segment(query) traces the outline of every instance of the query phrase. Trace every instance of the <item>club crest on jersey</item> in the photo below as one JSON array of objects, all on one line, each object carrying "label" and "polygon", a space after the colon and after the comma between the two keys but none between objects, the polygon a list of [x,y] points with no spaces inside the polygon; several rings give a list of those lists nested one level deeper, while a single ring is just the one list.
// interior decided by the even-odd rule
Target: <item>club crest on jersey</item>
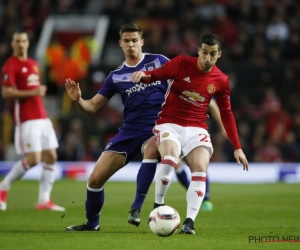
[{"label": "club crest on jersey", "polygon": [[216,88],[214,84],[210,84],[207,86],[207,90],[209,94],[211,94],[215,92],[216,90]]},{"label": "club crest on jersey", "polygon": [[169,135],[169,133],[165,133],[161,136],[164,138],[168,137]]},{"label": "club crest on jersey", "polygon": [[5,74],[3,78],[5,80],[3,81],[8,81],[9,77],[8,74]]},{"label": "club crest on jersey", "polygon": [[34,65],[36,66],[33,66],[33,68],[34,72],[39,73],[39,69],[38,66]]},{"label": "club crest on jersey", "polygon": [[155,63],[153,62],[149,62],[151,63],[148,63],[144,65],[147,72],[148,71],[153,71],[156,67],[155,68]]},{"label": "club crest on jersey", "polygon": [[197,92],[183,91],[182,93],[187,96],[188,96],[188,97],[190,100],[203,102],[205,99],[206,98],[202,96],[198,93]]}]

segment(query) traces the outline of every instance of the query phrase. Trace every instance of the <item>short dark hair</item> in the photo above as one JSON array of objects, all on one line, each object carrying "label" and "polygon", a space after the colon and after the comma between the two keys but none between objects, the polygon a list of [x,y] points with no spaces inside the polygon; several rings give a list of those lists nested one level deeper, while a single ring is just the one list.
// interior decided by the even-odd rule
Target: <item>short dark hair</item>
[{"label": "short dark hair", "polygon": [[29,35],[27,31],[23,30],[17,30],[15,31],[14,31],[12,35],[12,39],[14,39],[15,35],[24,34],[26,34],[28,37],[29,40]]},{"label": "short dark hair", "polygon": [[14,30],[13,35],[19,34],[23,34],[23,33],[28,35],[27,31],[23,30],[24,29],[20,29],[15,31]]},{"label": "short dark hair", "polygon": [[121,39],[122,34],[126,32],[137,32],[141,37],[142,39],[143,35],[143,32],[140,26],[134,23],[130,23],[122,25],[119,32],[120,37]]},{"label": "short dark hair", "polygon": [[217,35],[213,34],[206,34],[201,37],[199,47],[201,48],[203,43],[204,44],[211,46],[218,45],[218,49],[220,52],[221,48],[221,44],[220,39]]}]

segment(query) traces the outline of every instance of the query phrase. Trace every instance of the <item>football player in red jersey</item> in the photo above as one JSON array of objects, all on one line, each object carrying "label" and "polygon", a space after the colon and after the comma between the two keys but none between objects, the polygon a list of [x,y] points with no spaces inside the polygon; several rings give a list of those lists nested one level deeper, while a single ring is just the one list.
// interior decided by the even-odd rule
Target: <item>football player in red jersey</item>
[{"label": "football player in red jersey", "polygon": [[153,130],[157,137],[158,150],[161,156],[161,164],[157,174],[155,202],[157,206],[164,203],[164,197],[168,187],[173,174],[174,168],[178,168],[179,157],[183,158],[191,170],[191,183],[187,191],[186,197],[187,203],[187,214],[180,233],[187,234],[195,234],[194,227],[194,223],[204,197],[206,187],[205,183],[207,169],[213,150],[206,122],[209,102],[213,96],[219,107],[223,125],[230,140],[234,148],[234,156],[238,164],[242,163],[244,170],[248,170],[248,162],[242,150],[239,140],[235,120],[231,109],[230,100],[230,92],[228,78],[215,64],[221,55],[221,44],[219,38],[213,34],[206,34],[201,38],[198,50],[198,57],[182,56],[178,56],[168,62],[161,67],[152,71],[138,71],[133,73],[131,77],[133,83],[140,82],[148,83],[159,80],[173,79],[173,83],[169,86],[159,117]]},{"label": "football player in red jersey", "polygon": [[29,40],[26,32],[18,31],[13,34],[12,44],[13,54],[5,63],[2,69],[2,95],[4,99],[14,99],[15,147],[18,154],[24,155],[24,158],[15,163],[13,167],[0,184],[0,210],[7,210],[7,195],[13,181],[21,178],[27,170],[41,162],[42,164],[42,170],[40,182],[38,202],[36,206],[36,210],[44,210],[65,211],[65,208],[59,206],[53,203],[50,199],[50,195],[55,177],[55,164],[57,157],[56,150],[58,144],[55,132],[52,123],[48,117],[42,98],[46,95],[46,86],[40,84],[39,71],[38,65],[36,61],[28,57]]}]

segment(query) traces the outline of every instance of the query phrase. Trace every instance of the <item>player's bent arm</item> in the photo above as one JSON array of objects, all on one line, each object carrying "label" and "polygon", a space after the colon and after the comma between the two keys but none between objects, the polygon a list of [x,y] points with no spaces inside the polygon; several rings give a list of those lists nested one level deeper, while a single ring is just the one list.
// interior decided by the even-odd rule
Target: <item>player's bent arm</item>
[{"label": "player's bent arm", "polygon": [[100,94],[96,94],[93,98],[89,100],[85,100],[81,98],[77,101],[75,103],[78,108],[83,111],[87,113],[94,113],[96,112],[108,102],[108,99],[104,96]]},{"label": "player's bent arm", "polygon": [[224,126],[223,126],[220,114],[220,111],[216,101],[214,100],[216,99],[212,99],[209,104],[209,109],[212,115],[212,116],[217,123],[220,129],[225,136],[226,134],[226,132]]},{"label": "player's bent arm", "polygon": [[2,86],[2,95],[3,99],[15,99],[31,97],[36,96],[35,91],[31,90],[19,90],[13,87],[6,86]]},{"label": "player's bent arm", "polygon": [[173,79],[176,75],[179,70],[179,68],[181,60],[181,56],[177,56],[177,57],[165,63],[162,67],[154,69],[153,71],[142,71],[134,72],[131,77],[132,82],[136,83],[137,82],[142,82],[148,84],[154,81],[159,80],[164,80]]}]

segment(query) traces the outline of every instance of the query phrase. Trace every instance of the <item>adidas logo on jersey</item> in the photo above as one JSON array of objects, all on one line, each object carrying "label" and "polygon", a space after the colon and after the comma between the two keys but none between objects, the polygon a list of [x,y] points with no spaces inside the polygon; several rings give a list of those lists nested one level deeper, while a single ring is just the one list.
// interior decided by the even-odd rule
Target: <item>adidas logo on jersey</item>
[{"label": "adidas logo on jersey", "polygon": [[182,80],[185,80],[183,81],[190,82],[190,78],[188,77],[187,77]]}]

